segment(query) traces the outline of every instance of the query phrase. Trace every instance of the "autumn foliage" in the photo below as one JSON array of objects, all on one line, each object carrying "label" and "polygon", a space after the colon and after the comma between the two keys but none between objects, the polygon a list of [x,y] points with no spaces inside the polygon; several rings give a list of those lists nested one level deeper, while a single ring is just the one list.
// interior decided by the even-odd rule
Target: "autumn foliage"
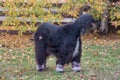
[{"label": "autumn foliage", "polygon": [[26,30],[30,30],[35,31],[36,29],[36,24],[47,21],[51,22],[55,22],[60,23],[60,21],[64,18],[68,17],[75,18],[77,17],[80,11],[80,8],[86,3],[84,2],[89,2],[92,9],[88,12],[91,14],[93,14],[96,19],[101,20],[102,18],[101,16],[106,8],[107,7],[109,6],[109,21],[113,26],[113,28],[117,29],[120,25],[120,6],[118,6],[120,3],[119,1],[115,3],[114,2],[108,3],[109,0],[90,0],[60,0],[62,1],[56,0],[26,0],[1,0],[0,3],[0,9],[2,9],[2,11],[0,11],[0,16],[2,16],[6,17],[2,22],[2,28],[6,29],[10,28],[11,29],[20,30],[21,32],[25,32]]}]

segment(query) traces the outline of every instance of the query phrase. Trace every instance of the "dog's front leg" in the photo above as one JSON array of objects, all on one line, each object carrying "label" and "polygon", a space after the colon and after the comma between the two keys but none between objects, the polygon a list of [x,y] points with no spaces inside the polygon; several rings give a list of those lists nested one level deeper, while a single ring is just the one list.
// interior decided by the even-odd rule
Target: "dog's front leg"
[{"label": "dog's front leg", "polygon": [[64,66],[65,62],[64,57],[66,56],[61,56],[61,55],[57,57],[56,66],[56,71],[59,72],[64,72]]},{"label": "dog's front leg", "polygon": [[81,39],[78,39],[77,42],[75,49],[73,53],[72,66],[72,70],[75,72],[79,72],[81,69],[80,64],[82,52],[82,48]]}]

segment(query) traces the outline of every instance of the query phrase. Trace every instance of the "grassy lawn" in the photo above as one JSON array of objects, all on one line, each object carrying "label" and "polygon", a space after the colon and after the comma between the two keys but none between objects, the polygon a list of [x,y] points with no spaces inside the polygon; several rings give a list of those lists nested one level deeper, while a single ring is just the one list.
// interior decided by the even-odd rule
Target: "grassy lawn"
[{"label": "grassy lawn", "polygon": [[[103,43],[99,44],[94,44],[96,43],[92,40],[86,40],[84,41],[83,42],[83,51],[81,63],[82,70],[79,72],[78,73],[72,72],[71,68],[71,64],[65,67],[65,72],[63,73],[57,73],[55,70],[55,57],[49,57],[47,65],[48,65],[48,69],[46,71],[42,72],[40,72],[36,71],[34,53],[34,48],[32,43],[31,46],[23,48],[14,48],[0,47],[0,80],[120,80],[120,40],[114,42],[114,41],[110,40],[108,44],[108,41],[103,40]],[[101,39],[100,41],[102,41]]]}]

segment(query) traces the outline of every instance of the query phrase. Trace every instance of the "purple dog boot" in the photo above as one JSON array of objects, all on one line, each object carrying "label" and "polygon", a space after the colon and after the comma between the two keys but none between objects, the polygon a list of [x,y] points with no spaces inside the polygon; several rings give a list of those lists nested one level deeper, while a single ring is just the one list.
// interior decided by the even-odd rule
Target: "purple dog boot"
[{"label": "purple dog boot", "polygon": [[64,72],[64,66],[59,64],[57,64],[56,67],[56,71],[59,72]]},{"label": "purple dog boot", "polygon": [[72,68],[73,72],[79,72],[81,70],[80,65],[81,64],[74,61],[72,64]]},{"label": "purple dog boot", "polygon": [[42,66],[38,65],[37,64],[36,69],[37,71],[41,71],[45,70],[45,65],[40,65]]}]

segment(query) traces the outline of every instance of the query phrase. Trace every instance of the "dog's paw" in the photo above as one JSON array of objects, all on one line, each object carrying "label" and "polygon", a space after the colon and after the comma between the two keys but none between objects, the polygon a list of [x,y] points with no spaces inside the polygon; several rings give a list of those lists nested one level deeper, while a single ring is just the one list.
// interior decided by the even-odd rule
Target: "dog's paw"
[{"label": "dog's paw", "polygon": [[37,71],[41,71],[45,70],[45,65],[40,65],[42,66],[38,65],[37,64],[36,69]]},{"label": "dog's paw", "polygon": [[80,63],[74,62],[72,64],[72,68],[73,72],[78,72],[82,69],[80,67]]},{"label": "dog's paw", "polygon": [[64,72],[64,66],[59,64],[57,64],[56,67],[56,72]]}]

